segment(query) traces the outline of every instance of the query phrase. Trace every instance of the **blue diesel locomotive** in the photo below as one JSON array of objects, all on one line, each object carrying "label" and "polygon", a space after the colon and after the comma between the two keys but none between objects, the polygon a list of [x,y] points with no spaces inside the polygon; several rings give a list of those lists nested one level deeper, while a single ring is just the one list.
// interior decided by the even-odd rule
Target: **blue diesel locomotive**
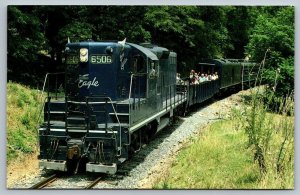
[{"label": "blue diesel locomotive", "polygon": [[[194,85],[188,83],[176,85],[177,54],[165,48],[149,44],[143,44],[139,45],[125,42],[125,41],[91,42],[85,42],[67,43],[65,50],[65,73],[60,73],[47,74],[44,85],[48,87],[48,93],[43,106],[44,120],[39,129],[39,143],[40,147],[39,166],[43,168],[62,171],[75,172],[81,167],[87,172],[95,172],[113,174],[117,172],[117,165],[123,162],[128,158],[159,131],[172,122],[173,117],[185,113],[190,106],[205,101],[223,90],[231,88],[238,88],[245,83],[251,83],[255,77],[254,63],[248,63],[238,60],[207,60],[196,65],[195,69],[220,72],[219,79]],[[246,74],[252,76],[242,76]]]}]

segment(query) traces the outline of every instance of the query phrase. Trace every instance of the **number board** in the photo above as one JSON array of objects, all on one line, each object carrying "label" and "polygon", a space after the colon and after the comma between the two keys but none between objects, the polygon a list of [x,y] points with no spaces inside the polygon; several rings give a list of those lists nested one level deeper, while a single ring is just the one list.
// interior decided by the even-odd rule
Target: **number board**
[{"label": "number board", "polygon": [[66,64],[78,64],[79,62],[79,56],[77,55],[68,55],[66,58]]},{"label": "number board", "polygon": [[91,63],[94,64],[111,64],[113,60],[112,61],[112,56],[110,55],[91,55],[90,60]]}]

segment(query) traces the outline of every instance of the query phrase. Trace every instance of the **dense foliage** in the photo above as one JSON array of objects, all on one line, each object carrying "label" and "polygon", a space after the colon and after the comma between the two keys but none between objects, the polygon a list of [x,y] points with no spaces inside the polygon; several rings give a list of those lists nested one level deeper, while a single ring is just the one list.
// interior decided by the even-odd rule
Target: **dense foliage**
[{"label": "dense foliage", "polygon": [[255,10],[255,25],[251,32],[246,52],[252,56],[253,60],[258,61],[264,60],[265,66],[263,72],[264,77],[269,86],[268,95],[266,96],[274,95],[273,98],[277,104],[272,104],[273,109],[279,106],[281,97],[293,95],[294,87],[294,7],[273,7],[272,9],[269,7],[262,7]]},{"label": "dense foliage", "polygon": [[[178,71],[186,75],[194,64],[201,58],[243,58],[247,55],[252,57],[252,59],[259,62],[263,60],[265,52],[269,49],[266,60],[265,75],[271,87],[275,86],[279,96],[291,92],[294,88],[294,70],[293,66],[294,60],[294,7],[277,7],[215,6],[8,6],[8,79],[40,87],[46,72],[55,72],[63,70],[63,51],[68,39],[75,41],[91,39],[95,41],[104,40],[122,40],[127,37],[127,41],[136,43],[151,42],[168,48],[178,53]],[[275,84],[274,78],[278,79]]]}]

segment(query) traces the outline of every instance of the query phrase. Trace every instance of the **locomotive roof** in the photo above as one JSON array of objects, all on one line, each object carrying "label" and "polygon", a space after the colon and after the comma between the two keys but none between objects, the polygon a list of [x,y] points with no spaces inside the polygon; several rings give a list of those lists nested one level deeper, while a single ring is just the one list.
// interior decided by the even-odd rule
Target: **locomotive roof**
[{"label": "locomotive roof", "polygon": [[143,53],[149,58],[154,61],[158,61],[158,59],[156,55],[148,49],[139,45],[131,43],[125,43],[139,50]]},{"label": "locomotive roof", "polygon": [[[66,45],[67,47],[72,45],[75,46],[79,47],[82,46],[92,46],[109,45],[118,45],[118,43],[111,41],[109,42],[79,42],[67,43]],[[126,45],[128,45],[134,48],[135,48],[140,51],[149,58],[154,61],[158,61],[158,57],[151,51],[147,48],[141,46],[133,43],[130,43],[126,42]]]}]

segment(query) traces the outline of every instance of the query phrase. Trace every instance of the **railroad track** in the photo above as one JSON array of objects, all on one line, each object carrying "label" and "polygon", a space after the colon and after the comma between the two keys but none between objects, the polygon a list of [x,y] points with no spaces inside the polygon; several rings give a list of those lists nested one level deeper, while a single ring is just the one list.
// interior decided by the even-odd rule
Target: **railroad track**
[{"label": "railroad track", "polygon": [[88,185],[89,186],[84,187],[84,189],[92,189],[95,185],[101,181],[102,177],[98,177],[98,178],[93,181],[93,182]]},{"label": "railroad track", "polygon": [[[41,181],[29,188],[30,189],[41,189],[47,186],[53,182],[61,177],[61,176],[57,174],[54,174],[50,176],[51,177],[45,178],[45,179]],[[101,181],[102,177],[99,177],[97,178],[88,185],[82,188],[85,189],[92,189],[95,185]]]},{"label": "railroad track", "polygon": [[51,175],[50,177],[46,178],[38,183],[29,188],[30,189],[41,189],[53,182],[59,178],[60,177],[56,174]]}]

